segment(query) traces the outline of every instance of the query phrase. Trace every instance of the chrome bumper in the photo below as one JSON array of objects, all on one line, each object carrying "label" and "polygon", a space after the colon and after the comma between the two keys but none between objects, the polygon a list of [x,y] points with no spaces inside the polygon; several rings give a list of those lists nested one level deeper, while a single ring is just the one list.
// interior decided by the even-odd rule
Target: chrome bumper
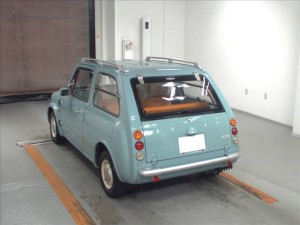
[{"label": "chrome bumper", "polygon": [[210,166],[215,164],[226,163],[231,162],[232,163],[236,162],[239,157],[239,152],[218,158],[203,161],[187,164],[176,166],[164,168],[149,168],[141,169],[139,172],[140,175],[144,177],[151,177],[157,175],[167,174],[171,173],[180,172],[186,170],[204,167],[206,166]]}]

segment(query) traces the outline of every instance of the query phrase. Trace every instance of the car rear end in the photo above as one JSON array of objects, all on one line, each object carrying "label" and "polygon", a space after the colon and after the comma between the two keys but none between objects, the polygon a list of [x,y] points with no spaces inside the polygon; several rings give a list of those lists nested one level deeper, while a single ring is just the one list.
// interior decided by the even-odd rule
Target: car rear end
[{"label": "car rear end", "polygon": [[132,130],[132,137],[134,141],[135,155],[137,162],[137,183],[141,183],[159,180],[211,170],[220,171],[224,169],[232,168],[232,164],[239,158],[239,152],[236,121],[232,112],[221,92],[209,76],[203,70],[193,68],[190,70],[181,70],[177,71],[170,69],[164,73],[161,71],[149,76],[149,73],[138,75],[131,79],[131,85],[135,98],[141,122],[141,129]]}]

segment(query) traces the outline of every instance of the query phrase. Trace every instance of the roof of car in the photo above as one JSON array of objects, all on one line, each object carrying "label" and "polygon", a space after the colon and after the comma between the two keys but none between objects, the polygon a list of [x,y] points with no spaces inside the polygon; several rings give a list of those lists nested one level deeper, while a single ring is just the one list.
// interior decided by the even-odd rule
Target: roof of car
[{"label": "roof of car", "polygon": [[202,70],[197,63],[180,60],[176,59],[156,57],[147,57],[146,60],[130,60],[108,61],[104,61],[96,59],[83,58],[81,62],[84,63],[89,63],[98,64],[102,66],[112,67],[121,71],[126,75],[141,73],[145,73],[145,71],[154,71],[152,70],[159,71],[191,71],[195,72],[195,70]]}]

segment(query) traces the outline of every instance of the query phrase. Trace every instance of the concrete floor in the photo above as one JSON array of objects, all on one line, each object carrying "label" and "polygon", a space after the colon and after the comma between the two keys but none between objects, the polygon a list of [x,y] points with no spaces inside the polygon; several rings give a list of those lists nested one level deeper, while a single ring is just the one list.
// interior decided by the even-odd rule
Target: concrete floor
[{"label": "concrete floor", "polygon": [[[136,186],[125,196],[117,200],[110,199],[105,195],[101,188],[96,169],[74,147],[69,144],[58,146],[52,143],[38,145],[39,150],[55,170],[85,209],[98,224],[133,224],[202,224],[247,225],[251,224],[282,225],[300,224],[300,138],[291,135],[292,128],[236,111],[240,134],[241,150],[241,157],[229,173],[274,197],[280,201],[269,205],[219,176],[213,177],[198,175],[164,181],[157,184],[148,184]],[[49,138],[49,127],[46,118],[47,101],[0,105],[1,143],[1,224],[28,224],[32,225],[41,224],[75,224],[71,216],[25,150],[16,146],[16,142]]]}]

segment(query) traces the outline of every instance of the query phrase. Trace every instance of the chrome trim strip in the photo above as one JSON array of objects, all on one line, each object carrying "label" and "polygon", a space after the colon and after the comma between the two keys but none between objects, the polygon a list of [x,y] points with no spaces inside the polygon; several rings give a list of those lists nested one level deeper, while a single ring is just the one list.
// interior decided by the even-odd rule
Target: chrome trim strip
[{"label": "chrome trim strip", "polygon": [[222,163],[226,163],[229,161],[233,162],[232,163],[236,162],[239,157],[239,153],[237,152],[226,156],[225,156],[218,158],[202,161],[193,163],[176,166],[164,168],[151,168],[141,169],[139,172],[140,175],[144,177],[152,177],[152,176],[178,172],[190,169],[199,168],[216,164]]}]

